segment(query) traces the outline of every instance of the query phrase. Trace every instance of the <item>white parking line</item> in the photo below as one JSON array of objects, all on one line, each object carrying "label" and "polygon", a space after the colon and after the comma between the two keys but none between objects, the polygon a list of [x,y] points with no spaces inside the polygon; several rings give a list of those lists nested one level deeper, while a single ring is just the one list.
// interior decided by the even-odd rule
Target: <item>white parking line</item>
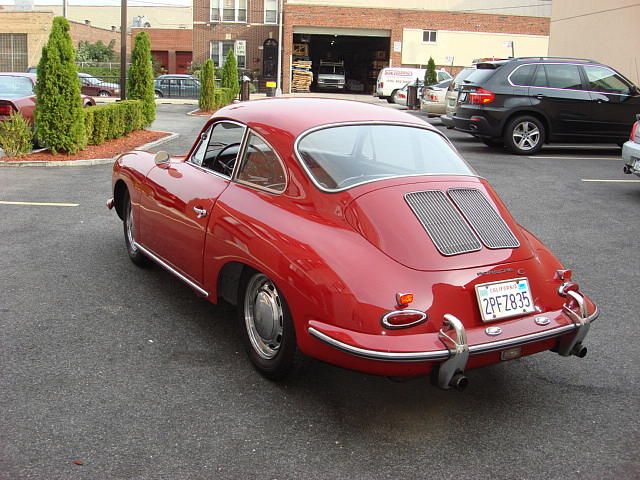
[{"label": "white parking line", "polygon": [[586,182],[597,182],[616,183],[640,183],[640,180],[626,180],[606,179],[581,179],[581,181]]},{"label": "white parking line", "polygon": [[619,161],[623,160],[619,157],[589,157],[567,156],[529,156],[528,159],[538,159],[571,160],[603,160],[612,161],[614,160]]},{"label": "white parking line", "polygon": [[80,204],[70,203],[58,203],[36,202],[27,202],[5,201],[0,201],[0,204],[9,205],[16,205],[39,206],[48,206],[71,207],[76,207]]}]

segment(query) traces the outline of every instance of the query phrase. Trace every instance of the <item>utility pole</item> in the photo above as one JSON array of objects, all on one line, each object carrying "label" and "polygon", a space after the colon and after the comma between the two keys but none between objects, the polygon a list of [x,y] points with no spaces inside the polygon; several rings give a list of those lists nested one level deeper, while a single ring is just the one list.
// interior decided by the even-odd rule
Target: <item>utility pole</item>
[{"label": "utility pole", "polygon": [[275,96],[282,96],[282,84],[281,80],[282,74],[282,54],[283,48],[282,44],[283,34],[283,0],[278,0],[279,29],[278,48],[277,72],[276,85],[276,89]]},{"label": "utility pole", "polygon": [[121,0],[121,23],[120,27],[121,31],[120,72],[120,100],[126,100],[126,83],[127,37],[127,0]]},{"label": "utility pole", "polygon": [[67,18],[67,6],[68,0],[63,0],[63,17],[66,18]]}]

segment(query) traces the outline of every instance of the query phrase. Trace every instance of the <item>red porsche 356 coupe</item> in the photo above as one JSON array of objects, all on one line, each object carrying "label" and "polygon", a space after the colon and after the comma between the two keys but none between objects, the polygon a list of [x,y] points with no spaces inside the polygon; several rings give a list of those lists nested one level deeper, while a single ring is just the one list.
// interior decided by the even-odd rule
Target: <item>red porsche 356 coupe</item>
[{"label": "red porsche 356 coupe", "polygon": [[133,263],[156,262],[213,303],[223,299],[237,306],[247,352],[254,366],[266,377],[279,380],[291,371],[302,353],[344,367],[380,375],[411,376],[430,373],[442,388],[462,388],[468,383],[463,371],[551,349],[561,355],[585,356],[584,339],[598,309],[571,279],[571,273],[529,232],[515,222],[487,181],[474,173],[442,134],[418,118],[396,110],[357,102],[323,99],[279,98],[246,102],[222,108],[207,122],[188,154],[180,157],[136,151],[118,156],[113,169],[113,197],[108,203],[123,221],[126,246]]}]

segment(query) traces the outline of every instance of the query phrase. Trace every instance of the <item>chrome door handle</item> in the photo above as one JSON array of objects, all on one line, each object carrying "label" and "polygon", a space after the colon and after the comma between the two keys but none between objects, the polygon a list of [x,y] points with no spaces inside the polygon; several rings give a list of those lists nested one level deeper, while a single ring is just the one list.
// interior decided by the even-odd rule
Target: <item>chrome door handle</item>
[{"label": "chrome door handle", "polygon": [[199,208],[194,206],[193,209],[193,210],[196,214],[197,219],[198,218],[202,218],[206,216],[207,214],[207,210],[205,209]]}]

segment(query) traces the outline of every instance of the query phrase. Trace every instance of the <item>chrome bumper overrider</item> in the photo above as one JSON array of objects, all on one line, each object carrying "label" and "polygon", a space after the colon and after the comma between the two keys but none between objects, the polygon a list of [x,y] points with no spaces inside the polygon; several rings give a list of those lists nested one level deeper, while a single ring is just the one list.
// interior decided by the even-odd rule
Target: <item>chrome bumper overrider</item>
[{"label": "chrome bumper overrider", "polygon": [[560,336],[570,333],[575,332],[573,336],[563,340],[559,346],[558,353],[563,356],[573,355],[584,356],[586,349],[581,346],[591,324],[599,315],[597,307],[591,315],[587,315],[584,297],[579,293],[571,291],[567,294],[577,303],[580,313],[575,312],[565,303],[563,310],[574,323],[542,331],[502,340],[473,345],[468,345],[466,331],[461,321],[453,315],[448,314],[444,315],[443,327],[437,334],[445,349],[416,352],[390,352],[366,349],[347,344],[328,335],[313,327],[308,328],[309,333],[330,346],[347,353],[370,360],[396,362],[415,362],[438,361],[444,360],[439,367],[437,384],[443,388],[449,388],[453,377],[463,373],[470,355],[476,355],[511,348]]}]

